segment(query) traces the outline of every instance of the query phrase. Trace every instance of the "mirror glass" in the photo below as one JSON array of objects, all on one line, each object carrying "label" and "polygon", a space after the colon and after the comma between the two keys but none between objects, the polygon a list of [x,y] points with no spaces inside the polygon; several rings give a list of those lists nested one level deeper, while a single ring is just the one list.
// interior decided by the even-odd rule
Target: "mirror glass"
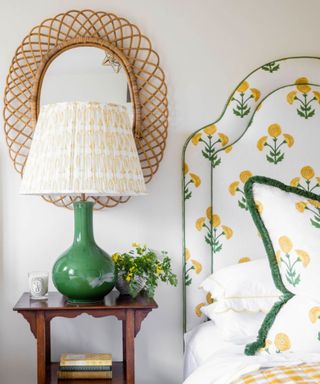
[{"label": "mirror glass", "polygon": [[43,80],[40,99],[40,106],[53,103],[71,101],[96,101],[102,103],[114,103],[124,105],[127,107],[131,122],[133,125],[133,111],[126,71],[119,64],[117,60],[113,61],[111,52],[95,47],[80,46],[67,50],[53,60],[49,66]]}]

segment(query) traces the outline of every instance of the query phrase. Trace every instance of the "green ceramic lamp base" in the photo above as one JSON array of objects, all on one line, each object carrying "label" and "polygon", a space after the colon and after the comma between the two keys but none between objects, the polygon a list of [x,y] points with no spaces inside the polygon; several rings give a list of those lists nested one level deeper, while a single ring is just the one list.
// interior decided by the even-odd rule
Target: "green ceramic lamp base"
[{"label": "green ceramic lamp base", "polygon": [[74,203],[74,215],[75,221],[74,240],[72,246],[58,259],[54,265],[52,275],[53,282],[58,291],[66,297],[67,301],[73,304],[83,304],[100,302],[113,288],[115,284],[116,278],[115,266],[110,256],[97,245],[94,240],[92,219],[93,211],[93,202],[81,201]]}]

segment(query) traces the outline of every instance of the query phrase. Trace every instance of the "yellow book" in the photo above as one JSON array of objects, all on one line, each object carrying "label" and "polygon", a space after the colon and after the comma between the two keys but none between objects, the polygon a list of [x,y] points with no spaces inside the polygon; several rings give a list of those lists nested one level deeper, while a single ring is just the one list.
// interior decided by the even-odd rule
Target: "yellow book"
[{"label": "yellow book", "polygon": [[112,355],[110,354],[99,353],[97,354],[91,353],[79,354],[75,354],[65,353],[61,355],[60,360],[60,366],[111,366],[112,364]]},{"label": "yellow book", "polygon": [[112,379],[112,371],[58,371],[58,379],[108,379]]}]

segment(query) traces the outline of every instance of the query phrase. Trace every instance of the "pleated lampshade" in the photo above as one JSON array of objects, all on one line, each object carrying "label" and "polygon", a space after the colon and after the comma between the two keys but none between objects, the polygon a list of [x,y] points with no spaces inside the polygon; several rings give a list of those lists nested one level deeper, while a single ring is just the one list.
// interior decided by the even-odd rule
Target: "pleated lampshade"
[{"label": "pleated lampshade", "polygon": [[94,195],[108,195],[127,196],[145,193],[145,183],[127,111],[124,106],[111,104],[104,105],[93,102],[67,102],[42,106],[40,112],[28,158],[24,170],[20,193],[26,194],[42,194],[77,195],[81,194]]}]

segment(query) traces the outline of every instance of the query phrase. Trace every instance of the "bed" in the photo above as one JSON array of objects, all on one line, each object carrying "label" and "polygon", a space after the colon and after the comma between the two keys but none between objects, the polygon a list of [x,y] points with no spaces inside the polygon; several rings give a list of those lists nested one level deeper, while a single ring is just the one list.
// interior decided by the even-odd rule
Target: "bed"
[{"label": "bed", "polygon": [[301,382],[320,383],[319,354],[280,354],[269,358],[258,356],[245,356],[243,352],[247,340],[235,343],[221,339],[219,329],[203,313],[203,308],[212,302],[213,298],[198,287],[208,275],[225,267],[266,257],[264,247],[249,213],[246,199],[243,192],[244,183],[253,175],[261,175],[276,178],[285,183],[320,194],[320,170],[318,145],[320,137],[320,57],[293,57],[272,61],[255,70],[239,83],[228,100],[225,108],[218,120],[194,132],[187,140],[183,152],[183,263],[184,267],[183,316],[183,329],[185,336],[185,384],[260,383],[283,383],[298,382],[293,377],[301,377]]}]

